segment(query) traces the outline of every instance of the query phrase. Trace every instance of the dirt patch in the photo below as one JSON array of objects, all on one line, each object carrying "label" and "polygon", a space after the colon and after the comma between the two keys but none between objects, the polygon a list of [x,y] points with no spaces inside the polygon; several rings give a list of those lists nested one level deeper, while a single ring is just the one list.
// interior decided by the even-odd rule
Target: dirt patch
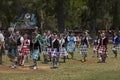
[{"label": "dirt patch", "polygon": [[97,62],[90,61],[86,61],[86,62],[83,63],[85,64],[97,64]]},{"label": "dirt patch", "polygon": [[79,60],[77,60],[76,63],[88,64],[97,64],[97,62],[95,61],[88,61],[88,60],[84,62],[85,61]]},{"label": "dirt patch", "polygon": [[9,66],[7,65],[0,65],[0,73],[35,73],[43,71],[50,71],[50,67],[48,66],[38,66],[38,69],[35,70],[30,68],[29,65],[25,65],[24,67],[18,67],[14,69],[9,68]]}]

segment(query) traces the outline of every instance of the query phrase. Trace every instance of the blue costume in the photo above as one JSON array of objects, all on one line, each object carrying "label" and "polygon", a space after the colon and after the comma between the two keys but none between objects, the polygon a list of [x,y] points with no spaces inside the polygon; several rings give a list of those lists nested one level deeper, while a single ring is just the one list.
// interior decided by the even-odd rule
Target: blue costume
[{"label": "blue costume", "polygon": [[73,36],[69,38],[69,41],[67,47],[67,51],[70,52],[74,52],[75,50],[75,37]]},{"label": "blue costume", "polygon": [[38,55],[39,57],[38,53],[39,55],[39,41],[38,40],[31,43],[32,52],[31,50],[31,55],[32,59],[37,60],[38,60]]},{"label": "blue costume", "polygon": [[119,43],[120,41],[118,36],[114,36],[116,37],[113,37],[112,42],[113,40],[113,46],[112,50],[119,50]]}]

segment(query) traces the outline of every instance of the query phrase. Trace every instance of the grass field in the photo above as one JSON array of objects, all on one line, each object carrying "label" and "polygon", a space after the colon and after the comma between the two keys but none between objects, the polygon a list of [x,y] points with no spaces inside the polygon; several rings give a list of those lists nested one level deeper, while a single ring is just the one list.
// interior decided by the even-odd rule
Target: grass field
[{"label": "grass field", "polygon": [[[75,60],[67,60],[67,63],[60,63],[59,68],[55,69],[50,69],[51,63],[47,64],[42,64],[40,60],[39,63],[40,69],[36,70],[23,70],[23,72],[21,68],[19,69],[11,70],[7,68],[5,68],[9,71],[4,72],[6,71],[2,71],[1,72],[2,68],[8,67],[9,63],[10,64],[6,56],[4,56],[3,61],[4,61],[3,65],[0,66],[0,80],[120,80],[120,57],[118,54],[118,59],[111,58],[113,57],[113,56],[112,52],[110,48],[112,47],[110,45],[109,48],[108,57],[106,63],[97,63],[97,58],[92,58],[92,53],[93,55],[92,49],[89,50],[88,59],[89,60],[85,63],[81,63],[79,60],[81,59],[81,55],[77,53],[75,53]],[[29,64],[30,66],[32,63],[32,61],[30,61]],[[27,63],[26,65],[28,65]]]}]

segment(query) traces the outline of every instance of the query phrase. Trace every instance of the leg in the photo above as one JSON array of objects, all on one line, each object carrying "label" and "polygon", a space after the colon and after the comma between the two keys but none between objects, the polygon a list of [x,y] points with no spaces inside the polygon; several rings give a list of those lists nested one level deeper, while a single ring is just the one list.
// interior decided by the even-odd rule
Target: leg
[{"label": "leg", "polygon": [[54,69],[55,65],[55,56],[53,56],[52,66]]},{"label": "leg", "polygon": [[51,52],[47,53],[49,54],[48,56],[50,63],[51,61]]},{"label": "leg", "polygon": [[43,54],[44,59],[44,63],[45,63],[49,62],[47,60],[47,54]]},{"label": "leg", "polygon": [[21,64],[23,67],[26,60],[26,55],[22,56],[22,58]]},{"label": "leg", "polygon": [[74,52],[72,52],[71,55],[71,59],[75,58],[74,57]]},{"label": "leg", "polygon": [[33,69],[37,69],[37,60],[36,59],[32,60],[34,61],[34,65]]},{"label": "leg", "polygon": [[95,57],[96,51],[95,53],[95,49],[93,52],[93,56],[91,57]]},{"label": "leg", "polygon": [[116,59],[117,57],[117,50],[113,50],[114,56]]},{"label": "leg", "polygon": [[107,55],[106,53],[102,55],[104,56],[103,57],[102,62],[105,63]]},{"label": "leg", "polygon": [[64,56],[64,59],[63,57],[64,60],[64,64],[66,61],[66,56]]},{"label": "leg", "polygon": [[59,53],[56,57],[56,65],[59,65]]},{"label": "leg", "polygon": [[38,56],[38,61],[40,61],[40,53]]},{"label": "leg", "polygon": [[86,62],[87,53],[85,53],[84,56],[84,62]]}]

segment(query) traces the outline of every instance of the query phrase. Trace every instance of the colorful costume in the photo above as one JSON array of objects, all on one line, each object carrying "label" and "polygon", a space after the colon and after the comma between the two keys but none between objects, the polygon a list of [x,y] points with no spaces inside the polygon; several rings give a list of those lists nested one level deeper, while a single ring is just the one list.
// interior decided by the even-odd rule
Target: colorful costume
[{"label": "colorful costume", "polygon": [[80,50],[80,54],[85,55],[87,55],[88,51],[88,37],[82,37],[81,39]]},{"label": "colorful costume", "polygon": [[64,38],[60,38],[62,39],[59,39],[60,49],[60,55],[65,56],[67,56],[68,55],[65,47],[65,42]]},{"label": "colorful costume", "polygon": [[52,42],[53,49],[52,56],[52,57],[60,55],[59,54],[59,40],[58,39],[54,39]]},{"label": "colorful costume", "polygon": [[101,38],[100,41],[100,43],[98,45],[98,53],[101,54],[106,54],[107,52],[107,45],[108,41],[106,37],[105,38]]},{"label": "colorful costume", "polygon": [[23,56],[29,54],[30,52],[30,47],[29,43],[30,45],[30,41],[31,40],[27,39],[25,41],[24,39],[23,50],[23,55],[22,53]]},{"label": "colorful costume", "polygon": [[47,51],[48,47],[49,45],[50,47],[50,42],[48,37],[46,36],[42,38],[42,44],[41,42],[42,46],[42,53],[44,54],[48,54],[48,49]]},{"label": "colorful costume", "polygon": [[53,68],[57,66],[59,63],[59,57],[60,53],[59,52],[59,43],[58,39],[54,39],[52,42],[53,50],[52,54],[53,60]]},{"label": "colorful costume", "polygon": [[38,40],[36,41],[32,41],[31,46],[32,49],[31,54],[32,59],[37,60],[38,59],[39,49],[39,41]]},{"label": "colorful costume", "polygon": [[73,36],[68,38],[69,41],[67,45],[67,52],[74,52],[75,50],[75,44],[76,38]]},{"label": "colorful costume", "polygon": [[39,57],[39,47],[40,45],[38,40],[32,40],[31,45],[31,50],[32,48],[31,52],[31,56],[34,62],[34,65],[30,67],[33,67],[33,69],[37,69],[37,61]]},{"label": "colorful costume", "polygon": [[48,60],[51,61],[51,57],[52,49],[52,38],[51,34],[49,35],[48,36],[48,37],[50,44],[47,49],[48,53]]},{"label": "colorful costume", "polygon": [[100,43],[98,45],[98,50],[97,48],[99,55],[100,53],[100,55],[102,59],[102,61],[99,61],[104,63],[106,59],[107,55],[107,49],[108,39],[105,37],[104,37],[100,39]]},{"label": "colorful costume", "polygon": [[42,36],[39,34],[37,34],[36,38],[39,42],[40,45],[39,48],[40,53],[42,50],[42,45],[41,47],[42,41]]},{"label": "colorful costume", "polygon": [[118,36],[114,36],[116,37],[113,37],[112,42],[113,40],[113,45],[112,50],[119,50],[119,43],[120,41]]}]

